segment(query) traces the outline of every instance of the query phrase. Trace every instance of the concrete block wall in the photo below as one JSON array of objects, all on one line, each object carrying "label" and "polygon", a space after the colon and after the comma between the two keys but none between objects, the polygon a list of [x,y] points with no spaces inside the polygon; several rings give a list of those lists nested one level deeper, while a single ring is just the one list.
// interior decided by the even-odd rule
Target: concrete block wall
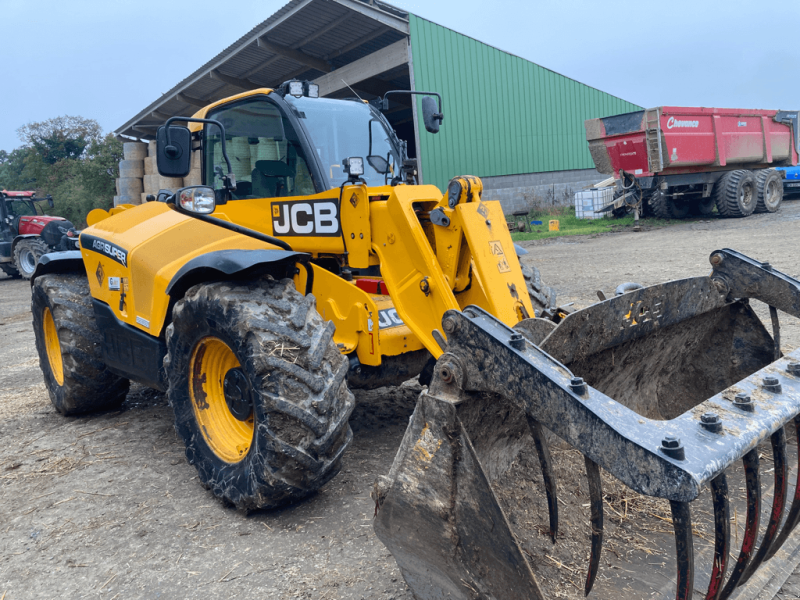
[{"label": "concrete block wall", "polygon": [[594,169],[585,169],[523,174],[481,178],[484,186],[483,198],[489,200],[500,200],[506,214],[521,210],[526,210],[545,208],[552,206],[574,205],[574,194],[593,184],[608,178]]}]

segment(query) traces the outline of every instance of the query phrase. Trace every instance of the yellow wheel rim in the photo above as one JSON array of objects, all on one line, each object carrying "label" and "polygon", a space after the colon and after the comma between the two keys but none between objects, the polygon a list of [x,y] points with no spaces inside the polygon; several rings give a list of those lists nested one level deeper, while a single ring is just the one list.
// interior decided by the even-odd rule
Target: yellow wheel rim
[{"label": "yellow wheel rim", "polygon": [[194,349],[190,363],[190,394],[196,420],[206,442],[213,452],[222,460],[229,463],[239,462],[247,455],[253,439],[254,427],[253,414],[245,421],[238,420],[231,412],[226,401],[223,386],[225,377],[229,370],[240,367],[240,363],[229,346],[216,337],[206,337],[199,342]]},{"label": "yellow wheel rim", "polygon": [[58,385],[63,385],[64,381],[63,364],[61,350],[55,323],[51,312],[49,308],[45,308],[43,315],[43,325],[45,346],[50,369]]}]

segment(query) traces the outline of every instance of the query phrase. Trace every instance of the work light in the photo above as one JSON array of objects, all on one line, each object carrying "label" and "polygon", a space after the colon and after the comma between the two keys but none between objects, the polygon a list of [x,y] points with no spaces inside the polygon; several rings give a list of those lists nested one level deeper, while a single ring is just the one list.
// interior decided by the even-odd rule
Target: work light
[{"label": "work light", "polygon": [[344,172],[351,178],[358,177],[364,174],[364,165],[362,157],[351,157],[343,160]]},{"label": "work light", "polygon": [[289,90],[289,94],[295,97],[303,97],[303,83],[299,81],[291,81],[288,86]]}]

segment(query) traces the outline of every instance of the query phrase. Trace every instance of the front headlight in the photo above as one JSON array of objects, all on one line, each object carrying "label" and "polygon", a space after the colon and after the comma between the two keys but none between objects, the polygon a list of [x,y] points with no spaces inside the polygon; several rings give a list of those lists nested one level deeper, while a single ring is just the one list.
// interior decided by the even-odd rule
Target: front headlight
[{"label": "front headlight", "polygon": [[214,212],[216,202],[214,189],[207,186],[191,186],[193,187],[184,188],[178,191],[178,203],[179,207],[186,211],[198,214],[210,214]]}]

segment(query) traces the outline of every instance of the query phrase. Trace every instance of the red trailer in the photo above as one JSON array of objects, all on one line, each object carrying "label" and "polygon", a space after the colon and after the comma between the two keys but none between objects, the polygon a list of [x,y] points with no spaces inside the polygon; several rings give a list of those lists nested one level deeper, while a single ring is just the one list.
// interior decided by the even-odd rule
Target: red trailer
[{"label": "red trailer", "polygon": [[662,218],[682,218],[690,214],[710,214],[715,206],[722,216],[741,217],[757,212],[776,212],[783,196],[782,173],[772,167],[797,165],[800,142],[797,111],[670,107],[658,107],[641,111],[585,121],[589,149],[599,172],[615,176],[618,188],[614,208],[618,211],[643,204],[645,210]]}]

